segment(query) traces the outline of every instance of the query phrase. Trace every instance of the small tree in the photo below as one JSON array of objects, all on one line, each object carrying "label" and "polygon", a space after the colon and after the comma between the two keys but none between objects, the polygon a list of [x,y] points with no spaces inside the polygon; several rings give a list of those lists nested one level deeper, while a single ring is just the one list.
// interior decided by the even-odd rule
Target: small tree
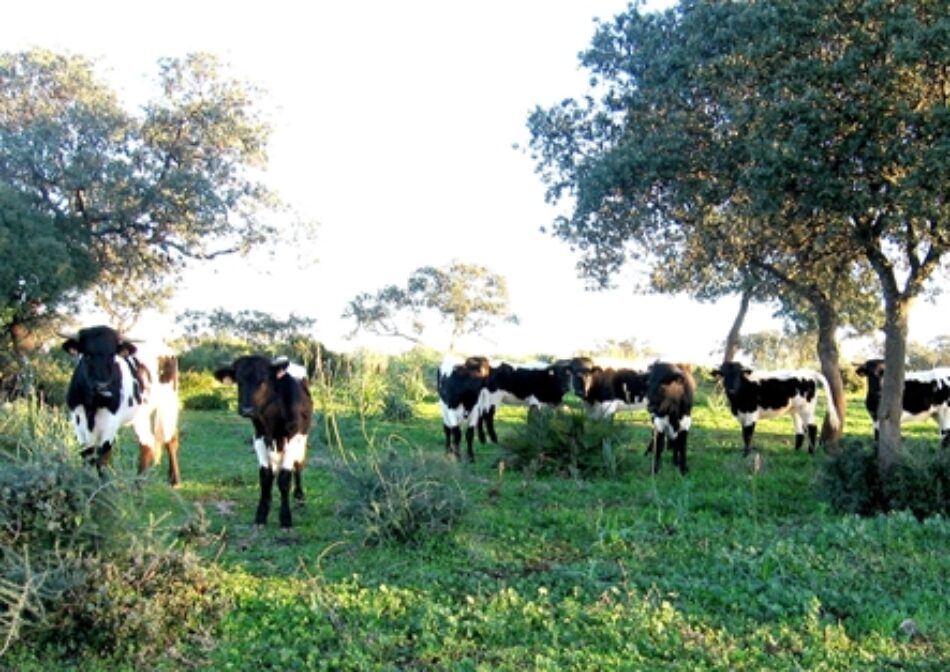
[{"label": "small tree", "polygon": [[454,261],[447,266],[437,268],[429,266],[419,268],[411,274],[405,286],[389,285],[372,294],[363,293],[351,300],[343,314],[344,318],[356,320],[352,335],[362,329],[378,335],[401,338],[420,344],[428,316],[433,315],[451,325],[449,350],[453,350],[458,338],[464,335],[478,333],[500,320],[517,321],[516,316],[510,313],[507,286],[505,278],[482,266]]}]

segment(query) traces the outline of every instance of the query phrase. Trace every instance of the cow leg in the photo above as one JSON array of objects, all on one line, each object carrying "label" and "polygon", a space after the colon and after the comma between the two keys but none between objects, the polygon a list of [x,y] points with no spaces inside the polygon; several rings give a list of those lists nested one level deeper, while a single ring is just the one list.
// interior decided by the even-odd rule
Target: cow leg
[{"label": "cow leg", "polygon": [[473,444],[475,429],[469,425],[466,429],[466,441],[468,461],[473,463],[475,459],[474,457]]},{"label": "cow leg", "polygon": [[817,445],[817,424],[809,424],[808,427],[809,453],[814,456]]},{"label": "cow leg", "polygon": [[261,466],[259,471],[260,481],[260,498],[255,519],[255,523],[259,525],[265,525],[269,513],[274,477],[273,468]]},{"label": "cow leg", "polygon": [[96,463],[97,469],[101,475],[103,469],[108,468],[111,462],[112,448],[112,441],[104,441],[99,448],[97,452]]},{"label": "cow leg", "polygon": [[497,444],[498,440],[494,424],[494,420],[496,409],[493,405],[485,414],[485,419],[488,436],[492,443]]},{"label": "cow leg", "polygon": [[167,442],[167,447],[169,460],[168,477],[169,484],[173,487],[178,487],[180,484],[180,473],[178,457],[179,441],[179,437],[177,433]]},{"label": "cow leg", "polygon": [[460,459],[461,431],[460,427],[456,426],[451,428],[451,434],[452,440],[451,453],[456,459]]},{"label": "cow leg", "polygon": [[445,449],[446,453],[450,453],[451,451],[452,427],[451,429],[447,424],[443,423],[443,428],[445,439]]},{"label": "cow leg", "polygon": [[294,465],[293,474],[294,478],[293,489],[293,496],[297,501],[302,503],[305,498],[302,486],[302,476],[303,464],[297,461]]},{"label": "cow leg", "polygon": [[292,475],[292,471],[287,469],[281,469],[277,477],[277,482],[280,495],[280,510],[279,514],[281,528],[292,528],[292,519],[289,498]]},{"label": "cow leg", "polygon": [[686,455],[688,431],[682,430],[673,441],[674,449],[674,465],[678,467],[682,475],[686,475],[688,471]]},{"label": "cow leg", "polygon": [[950,429],[946,429],[941,431],[942,437],[941,445],[944,449],[950,447]]},{"label": "cow leg", "polygon": [[751,450],[752,439],[755,431],[755,424],[754,422],[750,424],[742,427],[742,432],[744,447],[744,456],[748,456]]},{"label": "cow leg", "polygon": [[149,468],[154,465],[156,461],[155,456],[155,452],[152,446],[140,443],[139,446],[140,450],[138,466],[138,474],[141,475]]},{"label": "cow leg", "polygon": [[477,432],[479,441],[482,445],[486,443],[485,428],[485,424],[486,420],[485,416],[479,416],[477,423]]}]

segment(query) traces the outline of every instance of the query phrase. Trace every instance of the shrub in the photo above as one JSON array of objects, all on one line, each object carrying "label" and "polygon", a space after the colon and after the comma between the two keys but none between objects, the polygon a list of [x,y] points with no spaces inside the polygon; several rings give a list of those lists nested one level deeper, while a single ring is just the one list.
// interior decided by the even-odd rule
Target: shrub
[{"label": "shrub", "polygon": [[402,395],[390,390],[384,393],[381,413],[384,420],[395,422],[407,422],[413,419],[414,413],[413,406]]},{"label": "shrub", "polygon": [[236,406],[236,386],[221,386],[210,372],[203,372],[183,371],[180,377],[180,395],[183,408],[190,410],[230,410]]},{"label": "shrub", "polygon": [[68,425],[59,413],[53,414],[23,402],[0,410],[0,429],[6,439],[0,452],[0,656],[12,646],[36,648],[45,645],[67,656],[86,648],[105,656],[132,657],[133,663],[145,663],[152,655],[194,635],[206,620],[217,616],[224,605],[219,591],[209,590],[215,579],[191,553],[165,542],[156,529],[137,518],[136,498],[141,496],[131,482],[116,478],[101,480],[95,471],[81,464],[76,451],[64,447]]},{"label": "shrub", "polygon": [[862,515],[873,515],[884,512],[903,510],[911,511],[919,520],[935,514],[946,515],[950,512],[950,449],[936,449],[930,443],[906,442],[905,449],[882,480],[875,450],[859,440],[850,440],[843,443],[840,451],[828,459],[823,465],[819,480],[821,496],[837,511]]},{"label": "shrub", "polygon": [[615,476],[628,470],[631,465],[629,452],[617,450],[621,443],[619,427],[610,420],[592,418],[584,410],[563,407],[558,409],[540,408],[531,410],[524,425],[505,444],[505,463],[514,468],[542,473],[567,473],[586,476],[597,475]]},{"label": "shrub", "polygon": [[390,451],[384,457],[372,456],[363,462],[335,466],[333,470],[340,487],[339,508],[342,516],[356,525],[357,531],[368,545],[388,540],[403,543],[415,541],[419,536],[445,532],[452,528],[464,512],[466,505],[464,494],[458,483],[458,465],[441,456],[430,456],[420,453],[402,455]]}]

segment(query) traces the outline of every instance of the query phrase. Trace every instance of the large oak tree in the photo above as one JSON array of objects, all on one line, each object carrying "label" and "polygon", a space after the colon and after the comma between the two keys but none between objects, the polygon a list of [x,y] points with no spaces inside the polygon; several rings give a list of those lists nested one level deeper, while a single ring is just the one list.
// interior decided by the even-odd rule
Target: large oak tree
[{"label": "large oak tree", "polygon": [[832,334],[842,306],[869,293],[864,279],[871,272],[883,288],[875,293],[884,305],[887,371],[881,408],[881,464],[886,468],[899,448],[899,424],[907,311],[950,247],[946,211],[948,199],[948,20],[945,2],[873,0],[760,0],[756,2],[683,1],[668,13],[643,15],[634,7],[601,26],[581,62],[592,71],[594,87],[589,98],[535,111],[529,121],[533,149],[551,201],[573,196],[573,213],[555,223],[555,233],[578,246],[584,254],[580,269],[587,273],[610,274],[631,258],[652,262],[656,268],[675,268],[694,287],[713,276],[712,289],[744,286],[751,272],[773,284],[776,299],[790,293],[813,306],[821,333]]},{"label": "large oak tree", "polygon": [[269,131],[256,105],[254,88],[229,77],[214,57],[200,54],[159,61],[159,95],[134,114],[123,108],[113,90],[96,76],[94,64],[82,57],[37,50],[0,55],[0,254],[4,260],[0,293],[0,328],[5,332],[55,319],[62,308],[95,287],[106,300],[141,309],[165,294],[186,264],[244,251],[275,236],[275,227],[267,217],[279,203],[261,180]]}]

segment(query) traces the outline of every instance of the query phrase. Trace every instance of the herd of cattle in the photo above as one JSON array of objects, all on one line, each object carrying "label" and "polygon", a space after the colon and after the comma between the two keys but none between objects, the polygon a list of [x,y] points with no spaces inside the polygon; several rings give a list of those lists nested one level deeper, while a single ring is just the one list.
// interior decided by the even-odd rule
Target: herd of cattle
[{"label": "herd of cattle", "polygon": [[[473,437],[477,428],[480,441],[498,442],[493,420],[499,404],[516,403],[531,407],[560,405],[567,394],[573,391],[593,416],[609,418],[622,409],[647,409],[653,425],[653,468],[658,470],[664,445],[669,442],[675,468],[687,474],[686,448],[696,385],[690,366],[656,361],[643,371],[598,366],[587,356],[533,366],[493,363],[484,357],[470,357],[461,361],[445,360],[438,370],[437,383],[447,452],[461,458],[461,434],[464,426],[468,459],[474,460]],[[177,359],[169,350],[147,353],[109,327],[85,328],[63,342],[63,348],[78,358],[67,392],[67,403],[82,455],[100,471],[108,465],[119,428],[128,424],[133,426],[139,446],[139,473],[158,463],[164,447],[169,456],[168,481],[174,486],[180,483],[178,456],[178,392]],[[290,495],[302,500],[301,476],[313,409],[305,371],[284,357],[273,359],[259,355],[242,357],[214,372],[219,381],[238,384],[238,414],[249,419],[254,427],[254,449],[259,464],[260,494],[255,523],[266,524],[275,480],[280,494],[280,525],[291,527]],[[809,452],[814,452],[817,438],[816,411],[819,385],[825,390],[829,425],[837,429],[839,423],[826,378],[816,370],[756,371],[729,361],[713,372],[722,382],[732,413],[741,424],[744,448],[749,453],[757,419],[788,413],[793,417],[797,450],[803,446],[807,435]],[[936,418],[944,446],[950,446],[950,367],[906,373],[902,421]],[[868,378],[866,405],[877,432],[876,414],[884,368],[883,360],[870,360],[857,367],[857,373]]]}]

